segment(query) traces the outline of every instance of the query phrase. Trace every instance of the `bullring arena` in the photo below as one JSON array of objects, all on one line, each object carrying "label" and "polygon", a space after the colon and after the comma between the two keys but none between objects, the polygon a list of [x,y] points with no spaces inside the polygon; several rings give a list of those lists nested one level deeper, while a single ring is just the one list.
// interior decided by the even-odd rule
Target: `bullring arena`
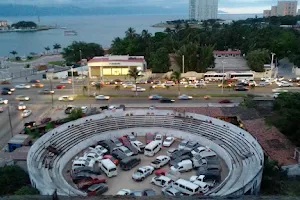
[{"label": "bullring arena", "polygon": [[[209,146],[224,162],[228,169],[228,173],[221,183],[204,195],[215,196],[238,196],[244,194],[256,194],[259,192],[263,172],[264,154],[262,148],[254,137],[244,130],[230,123],[214,118],[200,114],[185,112],[179,112],[171,109],[167,110],[132,109],[124,111],[122,110],[106,111],[100,114],[79,119],[60,126],[52,130],[36,141],[29,151],[27,160],[28,170],[32,185],[38,189],[42,195],[51,195],[56,191],[58,195],[69,196],[86,196],[85,192],[79,190],[68,182],[64,177],[64,173],[65,169],[72,159],[81,152],[98,141],[114,137],[118,137],[128,133],[135,132],[138,137],[143,136],[148,132],[158,132],[166,136],[172,136],[181,139],[185,139],[197,141],[204,146]],[[50,145],[61,151],[58,155],[51,154],[47,149]]]}]

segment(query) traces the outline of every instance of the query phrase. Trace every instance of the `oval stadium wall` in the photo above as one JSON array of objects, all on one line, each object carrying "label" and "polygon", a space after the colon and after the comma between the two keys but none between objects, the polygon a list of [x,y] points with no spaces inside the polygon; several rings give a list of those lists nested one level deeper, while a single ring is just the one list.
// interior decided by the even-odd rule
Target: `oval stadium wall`
[{"label": "oval stadium wall", "polygon": [[[218,154],[225,162],[229,170],[228,174],[224,181],[210,191],[207,195],[212,196],[239,196],[245,194],[255,194],[259,193],[263,170],[264,156],[262,148],[253,136],[244,130],[237,127],[232,124],[210,117],[193,113],[182,113],[171,110],[131,110],[125,111],[121,110],[109,111],[76,120],[62,125],[52,130],[37,140],[32,146],[28,154],[27,161],[28,170],[32,185],[40,191],[42,195],[51,195],[56,191],[58,195],[71,196],[87,196],[85,193],[71,186],[63,177],[63,171],[66,166],[77,154],[93,144],[97,141],[134,132],[141,136],[150,131],[154,132],[159,131],[167,136],[171,135],[175,137],[201,141],[202,145],[208,146]],[[59,155],[55,155],[46,149],[51,145],[60,151]]]}]

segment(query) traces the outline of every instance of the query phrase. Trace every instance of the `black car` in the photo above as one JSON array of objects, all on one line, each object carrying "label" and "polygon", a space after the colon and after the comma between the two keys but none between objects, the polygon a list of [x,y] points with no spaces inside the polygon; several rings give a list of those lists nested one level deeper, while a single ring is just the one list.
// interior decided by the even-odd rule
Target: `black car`
[{"label": "black car", "polygon": [[82,172],[83,173],[87,173],[95,175],[101,175],[101,174],[100,170],[99,172],[96,172],[92,171],[90,167],[77,167],[79,168],[75,168],[73,171],[73,175],[78,174]]},{"label": "black car", "polygon": [[100,140],[102,141],[97,142],[97,144],[102,146],[103,147],[107,149],[110,154],[114,151],[114,149],[118,148],[117,147],[114,143],[109,140]]},{"label": "black car", "polygon": [[238,86],[234,89],[237,91],[248,91],[248,88],[243,86]]},{"label": "black car", "polygon": [[120,162],[120,166],[122,170],[129,170],[136,166],[140,164],[141,160],[140,158],[133,156],[135,157],[129,157],[123,158]]},{"label": "black car", "polygon": [[171,166],[175,166],[180,162],[184,160],[189,160],[192,158],[188,155],[182,155],[184,156],[177,157],[177,158],[170,161],[169,164]]},{"label": "black car", "polygon": [[100,195],[108,191],[108,185],[103,183],[99,183],[101,184],[97,184],[90,186],[87,190],[88,196],[95,196]]},{"label": "black car", "polygon": [[12,93],[13,92],[6,90],[4,90],[0,93],[3,95],[11,95]]},{"label": "black car", "polygon": [[71,114],[71,112],[76,108],[72,107],[67,107],[65,110],[65,114]]},{"label": "black car", "polygon": [[39,83],[41,81],[37,80],[30,80],[29,84],[30,83]]},{"label": "black car", "polygon": [[35,121],[30,121],[32,122],[28,122],[23,125],[26,127],[33,127],[37,124],[36,123]]},{"label": "black car", "polygon": [[121,161],[123,159],[127,158],[128,156],[118,149],[117,149],[113,150],[113,152],[111,154],[113,157]]},{"label": "black car", "polygon": [[11,91],[12,92],[16,90],[13,88],[5,87],[1,89],[4,91]]},{"label": "black car", "polygon": [[175,100],[167,98],[162,98],[160,101],[160,103],[174,103],[175,101]]},{"label": "black car", "polygon": [[171,159],[172,160],[176,159],[185,155],[189,156],[191,158],[193,156],[191,152],[192,151],[186,150],[179,150],[177,151],[173,153],[172,152]]}]

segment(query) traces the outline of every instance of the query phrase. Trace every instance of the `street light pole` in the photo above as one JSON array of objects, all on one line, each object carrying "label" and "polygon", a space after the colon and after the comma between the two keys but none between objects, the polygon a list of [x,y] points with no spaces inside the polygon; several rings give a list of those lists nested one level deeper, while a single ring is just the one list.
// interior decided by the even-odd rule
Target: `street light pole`
[{"label": "street light pole", "polygon": [[182,73],[185,73],[185,58],[183,54],[182,57]]},{"label": "street light pole", "polygon": [[53,88],[52,79],[51,78],[49,79],[50,83],[50,92],[52,100],[52,108],[54,108],[54,103],[53,96],[54,95],[53,91],[54,93]]},{"label": "street light pole", "polygon": [[80,61],[81,73],[82,73],[81,76],[83,82],[83,74],[82,61],[82,50],[79,50],[80,54]]},{"label": "street light pole", "polygon": [[72,88],[73,96],[75,94],[74,87],[74,79],[73,72],[74,74],[73,67],[74,66],[71,66],[72,80]]},{"label": "street light pole", "polygon": [[10,125],[11,137],[13,137],[13,129],[11,119],[10,109],[10,105],[8,103],[8,111],[9,121]]}]

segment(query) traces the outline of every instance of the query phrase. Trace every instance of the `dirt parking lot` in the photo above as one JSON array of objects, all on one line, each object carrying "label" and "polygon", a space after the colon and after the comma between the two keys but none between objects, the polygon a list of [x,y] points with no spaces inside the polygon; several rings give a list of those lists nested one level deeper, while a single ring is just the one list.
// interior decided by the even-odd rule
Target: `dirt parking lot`
[{"label": "dirt parking lot", "polygon": [[[140,182],[135,182],[132,178],[132,174],[140,167],[149,165],[157,156],[162,155],[167,155],[167,151],[169,148],[163,147],[162,150],[152,157],[145,156],[142,154],[137,155],[141,158],[141,163],[134,168],[128,171],[122,171],[118,166],[118,176],[110,178],[106,177],[107,179],[107,183],[110,189],[103,195],[116,195],[119,190],[124,189],[139,190],[151,188],[156,191],[156,194],[159,195],[161,194],[161,187],[151,184],[151,179],[155,176],[154,172],[151,176],[148,176],[144,181]],[[64,174],[67,181],[76,188],[76,185],[72,183],[69,172],[71,169],[72,161],[70,161],[68,165],[65,169]],[[225,179],[228,173],[228,169],[224,161],[220,158],[222,171],[221,176],[221,180]],[[196,175],[196,170],[184,173],[181,173],[181,178],[188,180],[191,176]],[[170,148],[178,148],[177,147],[181,140],[177,139]],[[145,143],[145,137],[137,137],[138,140]],[[168,165],[162,168],[165,169],[169,169]]]}]

